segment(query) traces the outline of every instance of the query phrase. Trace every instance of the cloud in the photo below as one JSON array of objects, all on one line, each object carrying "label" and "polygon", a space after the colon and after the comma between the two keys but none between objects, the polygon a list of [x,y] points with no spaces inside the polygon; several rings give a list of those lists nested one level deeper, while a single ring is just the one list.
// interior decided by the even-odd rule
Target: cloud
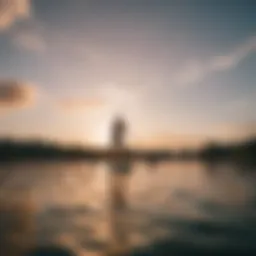
[{"label": "cloud", "polygon": [[245,58],[251,53],[255,52],[256,50],[256,36],[249,38],[244,44],[236,48],[234,51],[227,55],[222,56],[218,56],[214,58],[213,59],[210,66],[212,71],[223,71],[228,70],[235,67],[236,66]]},{"label": "cloud", "polygon": [[26,19],[30,17],[31,11],[31,0],[0,0],[0,32],[2,29],[2,31],[9,28],[10,27],[14,24],[16,20]]},{"label": "cloud", "polygon": [[35,22],[32,23],[30,22],[28,23],[24,23],[21,25],[12,29],[10,33],[11,37],[12,43],[19,48],[35,52],[41,53],[45,51],[46,49],[46,43],[45,39],[43,35],[43,27],[38,24]]},{"label": "cloud", "polygon": [[75,99],[65,99],[59,102],[58,105],[61,109],[66,110],[89,110],[101,108],[105,106],[106,106],[106,102],[104,100],[100,99],[86,99],[80,98],[82,99],[73,98]]},{"label": "cloud", "polygon": [[35,102],[36,94],[35,88],[31,85],[21,82],[8,80],[10,81],[0,81],[0,110],[3,110],[18,109],[31,106]]},{"label": "cloud", "polygon": [[236,48],[231,52],[225,55],[220,55],[212,57],[211,59],[205,62],[195,61],[195,60],[187,62],[184,67],[172,74],[173,79],[171,83],[181,86],[189,86],[199,82],[206,78],[206,77],[215,73],[220,72],[227,71],[234,68],[249,55],[256,51],[256,36],[252,36],[241,45]]}]

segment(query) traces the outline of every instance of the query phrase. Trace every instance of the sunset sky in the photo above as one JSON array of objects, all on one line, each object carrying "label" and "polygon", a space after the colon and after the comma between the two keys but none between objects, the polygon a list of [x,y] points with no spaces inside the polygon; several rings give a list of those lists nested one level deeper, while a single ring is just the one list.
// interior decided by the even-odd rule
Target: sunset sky
[{"label": "sunset sky", "polygon": [[195,146],[208,139],[235,140],[256,134],[256,1],[200,0],[115,0],[0,0],[0,137],[37,138],[55,140],[65,143],[96,144],[101,145],[107,141],[109,123],[116,114],[123,114],[130,123],[130,142],[136,146],[165,147]]}]

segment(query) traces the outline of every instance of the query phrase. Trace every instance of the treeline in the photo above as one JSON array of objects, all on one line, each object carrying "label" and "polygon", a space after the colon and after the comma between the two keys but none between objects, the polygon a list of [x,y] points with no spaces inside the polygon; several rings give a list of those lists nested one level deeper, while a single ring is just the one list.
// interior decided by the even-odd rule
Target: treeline
[{"label": "treeline", "polygon": [[213,142],[209,143],[198,152],[198,157],[203,160],[208,161],[223,161],[242,162],[250,164],[256,164],[256,137],[254,137],[242,142],[232,143],[224,145],[216,142]]},{"label": "treeline", "polygon": [[86,147],[70,146],[66,146],[54,143],[34,140],[25,141],[21,141],[9,139],[0,139],[0,162],[7,161],[32,160],[74,160],[78,159],[95,160],[102,160],[116,157],[121,155],[127,158],[134,159],[145,159],[149,161],[155,161],[172,157],[172,153],[167,150],[149,150],[145,151],[137,150],[128,150],[128,149],[123,152],[113,150],[109,150],[100,148]]},{"label": "treeline", "polygon": [[[92,160],[107,159],[105,158],[120,156],[120,153],[115,151],[90,147],[66,146],[54,143],[38,141],[17,141],[9,139],[0,139],[0,161],[32,160],[68,160],[83,159]],[[256,138],[251,138],[246,141],[238,143],[226,144],[226,145],[215,142],[209,143],[199,150],[184,150],[176,152],[169,150],[133,150],[132,152],[129,150],[121,154],[125,157],[142,159],[153,162],[161,160],[172,159],[184,160],[197,159],[205,161],[242,161],[256,164]]]},{"label": "treeline", "polygon": [[28,159],[29,160],[44,160],[44,159],[48,160],[53,159],[73,159],[86,158],[90,159],[98,157],[97,151],[93,149],[79,147],[73,146],[64,146],[49,142],[37,141],[19,141],[8,139],[0,139],[0,161],[7,161],[24,160]]}]

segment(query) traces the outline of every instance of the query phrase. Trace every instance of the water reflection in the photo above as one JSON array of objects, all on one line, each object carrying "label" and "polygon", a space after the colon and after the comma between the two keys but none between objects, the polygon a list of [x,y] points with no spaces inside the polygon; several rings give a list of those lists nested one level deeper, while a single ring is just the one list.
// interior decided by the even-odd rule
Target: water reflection
[{"label": "water reflection", "polygon": [[75,256],[76,254],[72,251],[65,248],[60,247],[56,246],[47,246],[45,247],[37,247],[33,249],[32,249],[28,252],[27,252],[25,256]]},{"label": "water reflection", "polygon": [[[256,247],[254,242],[256,238],[256,210],[255,175],[249,171],[247,175],[243,175],[230,166],[216,166],[212,170],[199,163],[192,163],[162,163],[152,172],[147,172],[147,166],[143,163],[139,163],[134,166],[130,181],[129,198],[130,208],[127,213],[128,227],[126,231],[130,236],[131,255],[232,255],[255,255]],[[35,244],[44,246],[50,244],[64,245],[82,255],[98,254],[106,249],[109,239],[106,185],[106,179],[108,175],[108,168],[105,164],[72,163],[38,164],[25,163],[18,165],[2,166],[0,174],[6,174],[7,169],[12,171],[1,187],[1,202],[8,196],[8,200],[17,198],[18,193],[20,202],[26,202],[29,193],[29,201],[33,206],[30,210],[34,214],[28,214],[27,220],[31,220],[33,236]],[[8,216],[1,203],[0,215],[1,243],[6,242],[3,234],[18,233],[10,227],[4,226],[4,216]],[[26,221],[21,218],[21,210],[9,208],[13,212],[19,212],[19,221],[26,227]],[[20,191],[28,191],[22,194]]]}]

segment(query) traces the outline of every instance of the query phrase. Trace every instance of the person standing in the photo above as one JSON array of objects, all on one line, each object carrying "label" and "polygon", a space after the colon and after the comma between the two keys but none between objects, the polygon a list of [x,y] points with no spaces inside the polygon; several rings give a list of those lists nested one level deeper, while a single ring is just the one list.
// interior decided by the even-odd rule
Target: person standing
[{"label": "person standing", "polygon": [[110,247],[115,252],[109,255],[116,255],[123,254],[127,249],[129,242],[129,234],[127,222],[129,219],[127,215],[128,205],[128,179],[131,169],[131,162],[128,151],[125,141],[127,132],[127,125],[122,117],[117,117],[114,121],[111,128],[111,150],[113,150],[114,154],[110,161],[110,187],[109,202],[110,224],[111,242]]}]

